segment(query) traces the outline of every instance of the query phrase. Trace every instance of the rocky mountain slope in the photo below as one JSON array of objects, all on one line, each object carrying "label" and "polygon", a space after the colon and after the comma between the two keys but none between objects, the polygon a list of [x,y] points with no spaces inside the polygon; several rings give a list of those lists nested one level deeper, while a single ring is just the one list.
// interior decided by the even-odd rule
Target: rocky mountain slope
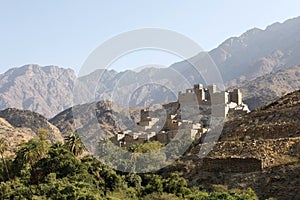
[{"label": "rocky mountain slope", "polygon": [[210,54],[220,69],[225,81],[229,81],[233,82],[245,79],[249,80],[265,74],[276,71],[280,69],[292,66],[299,64],[300,42],[300,17],[288,20],[283,23],[275,23],[269,26],[264,31],[256,28],[250,30],[238,37],[229,38],[217,48],[211,51]]},{"label": "rocky mountain slope", "polygon": [[258,138],[270,139],[286,137],[296,137],[300,136],[300,90],[293,92],[286,95],[276,101],[271,103],[268,105],[256,110],[249,113],[241,117],[230,120],[225,123],[221,139],[224,140],[243,140],[247,138],[250,139],[260,139]]},{"label": "rocky mountain slope", "polygon": [[82,103],[91,102],[95,100],[108,100],[114,102],[119,105],[132,107],[135,106],[144,106],[161,103],[166,103],[177,99],[177,92],[185,89],[193,85],[193,82],[188,82],[175,71],[168,68],[147,68],[137,72],[129,70],[118,73],[112,70],[98,70],[88,75],[79,78],[74,92],[76,105]]},{"label": "rocky mountain slope", "polygon": [[63,142],[63,138],[58,128],[48,122],[47,118],[37,113],[29,111],[14,109],[7,109],[0,112],[0,138],[4,139],[8,147],[8,151],[6,152],[7,156],[13,155],[17,148],[20,143],[26,142],[36,137],[39,137],[41,133],[46,134],[46,138],[51,142],[55,142],[58,141]]},{"label": "rocky mountain slope", "polygon": [[[219,46],[208,53],[211,57],[218,67],[227,86],[231,86],[246,80],[250,80],[268,73],[277,71],[281,69],[297,65],[299,64],[300,42],[300,34],[299,36],[300,28],[300,17],[288,20],[283,23],[275,23],[269,26],[264,30],[256,28],[250,30],[238,37],[233,37],[228,39]],[[186,60],[170,66],[181,72],[191,67]],[[203,64],[202,60],[203,56],[200,54],[192,58],[194,63],[199,63],[199,65]]]},{"label": "rocky mountain slope", "polygon": [[[273,102],[242,117],[234,118],[226,122],[221,136],[218,142],[214,143],[207,143],[195,145],[182,158],[172,165],[160,171],[166,176],[175,171],[179,171],[189,180],[191,185],[195,185],[204,184],[203,187],[209,190],[210,187],[215,185],[224,187],[245,189],[249,187],[253,188],[258,195],[260,199],[266,199],[272,197],[276,197],[276,199],[300,199],[299,189],[300,183],[300,178],[298,174],[300,169],[300,120],[299,116],[300,106],[300,90],[288,94]],[[262,164],[258,169],[248,172],[229,172],[225,170],[231,167],[228,160],[233,158],[244,159],[258,159]],[[199,153],[205,149],[209,150],[212,146],[212,149],[205,158],[213,160],[216,159],[225,159],[224,162],[219,164],[216,169],[207,169],[205,161],[199,157]],[[235,167],[247,167],[240,162],[243,160],[236,160]]]},{"label": "rocky mountain slope", "polygon": [[3,138],[5,142],[8,147],[7,151],[5,152],[5,156],[12,156],[16,152],[18,145],[24,142],[26,142],[35,137],[36,137],[36,133],[34,132],[29,128],[21,128],[15,127],[5,120],[6,119],[0,118],[0,136],[1,140]]},{"label": "rocky mountain slope", "polygon": [[[137,72],[128,70],[123,72],[97,70],[88,75],[77,78],[72,70],[52,66],[42,67],[35,65],[28,65],[10,70],[0,76],[0,109],[11,107],[22,109],[28,109],[42,114],[49,118],[74,105],[94,102],[105,99],[124,106],[148,106],[154,104],[167,102],[175,100],[178,92],[190,87],[196,83],[207,83],[203,80],[209,76],[209,69],[212,61],[216,62],[227,87],[242,83],[246,98],[252,109],[263,104],[268,98],[280,96],[281,87],[276,90],[275,86],[287,87],[284,91],[288,92],[292,89],[299,87],[298,68],[294,68],[294,75],[287,75],[283,73],[275,74],[279,70],[300,64],[300,18],[299,17],[280,23],[276,23],[267,27],[265,30],[255,29],[250,30],[238,37],[230,38],[215,49],[206,53],[201,53],[185,61],[176,63],[167,68],[160,69],[154,68],[147,68]],[[190,63],[203,67],[203,77],[192,67]],[[246,83],[245,82],[270,73],[272,75],[255,80],[256,84],[252,86],[254,82]],[[282,75],[282,79],[276,79],[276,75]],[[262,92],[264,97],[258,97]]]},{"label": "rocky mountain slope", "polygon": [[76,77],[73,71],[69,69],[64,69],[54,66],[41,67],[37,65],[26,65],[22,67],[10,69],[5,73],[0,75],[0,109],[15,108],[34,111],[49,117],[54,115],[66,109],[72,105],[72,97],[74,84]]},{"label": "rocky mountain slope", "polygon": [[243,94],[244,102],[248,105],[251,110],[261,107],[266,104],[272,101],[277,99],[287,93],[300,89],[300,65],[280,70],[257,78],[251,81],[247,81],[243,84],[237,86]]},{"label": "rocky mountain slope", "polygon": [[43,116],[37,113],[26,110],[11,109],[8,109],[0,111],[0,117],[4,119],[14,126],[14,127],[27,128],[31,129],[35,134],[39,133],[40,129],[43,129],[47,131],[51,137],[49,139],[53,141],[61,141],[63,140],[60,132],[58,128],[53,125]]},{"label": "rocky mountain slope", "polygon": [[81,138],[89,152],[94,153],[98,152],[97,148],[100,140],[104,138],[110,137],[115,135],[122,130],[122,131],[133,128],[139,118],[139,112],[140,108],[132,108],[129,110],[123,107],[121,107],[108,101],[99,101],[99,102],[83,104],[75,106],[64,111],[60,113],[49,121],[54,125],[61,131],[62,135],[66,135],[72,132],[76,131]]},{"label": "rocky mountain slope", "polygon": [[95,118],[97,120],[96,124],[99,124],[99,130],[105,131],[108,136],[115,135],[118,131],[127,129],[133,127],[139,118],[139,107],[128,109],[121,107],[108,101],[100,101],[93,103],[78,105],[70,108],[60,113],[53,118],[48,121],[55,126],[60,130],[63,135],[66,135],[72,132],[79,131],[80,133],[81,129],[87,130]]}]

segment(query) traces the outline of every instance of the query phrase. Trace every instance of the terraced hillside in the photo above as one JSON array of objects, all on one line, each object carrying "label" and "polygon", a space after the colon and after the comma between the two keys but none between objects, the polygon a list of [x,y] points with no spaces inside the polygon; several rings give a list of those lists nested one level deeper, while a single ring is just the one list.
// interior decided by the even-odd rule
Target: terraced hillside
[{"label": "terraced hillside", "polygon": [[300,90],[293,92],[286,95],[274,102],[268,105],[254,111],[244,116],[237,118],[232,119],[225,123],[222,134],[220,140],[235,140],[233,141],[252,139],[268,139],[277,138],[292,137],[296,137],[300,136]]},{"label": "terraced hillside", "polygon": [[[300,168],[300,120],[299,116],[300,106],[300,91],[296,91],[286,95],[278,100],[272,103],[243,116],[231,119],[225,123],[222,134],[218,142],[210,143],[198,144],[190,149],[182,158],[172,165],[162,170],[161,173],[166,176],[175,171],[181,172],[185,178],[189,179],[191,185],[202,185],[205,189],[209,190],[216,185],[222,185],[222,187],[245,189],[249,187],[253,188],[258,195],[260,199],[266,199],[272,197],[276,197],[276,199],[300,199],[300,178],[299,174]],[[261,166],[251,169],[253,159],[261,162]],[[199,152],[210,152],[203,159],[199,157]],[[214,163],[219,163],[213,169],[208,167]],[[287,184],[290,187],[286,188]]]}]

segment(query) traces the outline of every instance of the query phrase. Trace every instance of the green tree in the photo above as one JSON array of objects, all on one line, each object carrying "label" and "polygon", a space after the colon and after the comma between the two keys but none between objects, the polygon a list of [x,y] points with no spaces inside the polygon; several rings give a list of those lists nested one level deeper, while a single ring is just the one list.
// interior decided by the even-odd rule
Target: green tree
[{"label": "green tree", "polygon": [[4,154],[7,150],[7,145],[3,137],[2,139],[1,137],[0,142],[0,152],[2,160],[5,170],[7,178],[10,179],[10,177],[8,168],[6,160],[4,157]]},{"label": "green tree", "polygon": [[170,178],[168,178],[165,182],[165,187],[164,187],[166,192],[176,194],[178,196],[183,196],[190,193],[190,191],[187,187],[187,182],[184,178],[180,177],[178,173],[172,173]]},{"label": "green tree", "polygon": [[65,137],[65,145],[67,148],[68,149],[76,156],[78,156],[82,154],[85,149],[86,151],[86,149],[78,134],[76,133],[73,133],[69,134],[69,135]]},{"label": "green tree", "polygon": [[154,193],[149,194],[143,197],[145,198],[142,199],[147,200],[178,200],[182,199],[173,194],[165,193],[158,193],[154,192]]},{"label": "green tree", "polygon": [[35,173],[42,173],[41,179],[43,180],[44,177],[51,173],[56,173],[56,174],[58,178],[62,178],[68,176],[72,176],[81,173],[84,169],[84,168],[81,164],[80,160],[77,159],[70,151],[63,147],[61,147],[55,148],[51,147],[48,153],[48,156],[40,160],[36,164],[33,169]]},{"label": "green tree", "polygon": [[105,192],[123,188],[124,186],[124,182],[120,175],[119,175],[113,170],[108,168],[103,170],[102,175],[105,181]]},{"label": "green tree", "polygon": [[94,176],[94,177],[97,181],[97,187],[104,187],[105,181],[103,177],[102,178],[103,168],[105,168],[104,164],[98,160],[94,157],[90,155],[89,155],[82,158],[81,161],[84,166],[86,166],[87,170],[90,174]]},{"label": "green tree", "polygon": [[19,145],[19,150],[17,151],[15,160],[13,162],[13,169],[16,175],[24,174],[28,174],[30,171],[33,165],[35,165],[38,161],[47,156],[47,153],[49,149],[49,145],[46,141],[42,141],[38,139],[33,139],[26,143],[24,143]]},{"label": "green tree", "polygon": [[130,187],[133,187],[137,189],[140,189],[142,181],[141,177],[138,175],[134,173],[130,173],[125,176],[125,181],[128,183],[126,184]]},{"label": "green tree", "polygon": [[147,142],[143,144],[139,144],[139,143],[134,144],[129,147],[128,146],[128,151],[135,153],[150,153],[148,152],[159,150],[162,146],[163,148],[163,144],[159,143],[161,142],[155,141],[151,141],[153,142]]},{"label": "green tree", "polygon": [[144,188],[144,194],[149,194],[154,192],[161,193],[163,192],[164,188],[163,184],[163,180],[161,176],[154,174],[147,174],[149,175],[145,175],[143,180],[147,182],[145,187]]},{"label": "green tree", "polygon": [[50,134],[49,135],[49,130],[48,130],[44,128],[40,128],[39,127],[38,132],[37,134],[40,140],[47,140],[49,138]]}]

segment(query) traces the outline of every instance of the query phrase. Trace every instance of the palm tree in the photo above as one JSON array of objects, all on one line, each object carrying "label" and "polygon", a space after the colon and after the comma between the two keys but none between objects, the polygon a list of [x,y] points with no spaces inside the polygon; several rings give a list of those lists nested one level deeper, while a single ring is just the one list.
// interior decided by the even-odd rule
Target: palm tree
[{"label": "palm tree", "polygon": [[30,166],[32,166],[38,161],[46,156],[48,148],[47,147],[47,143],[44,143],[46,142],[39,140],[33,139],[28,142],[23,144],[21,144],[21,147],[17,154],[21,157],[23,161],[30,164]]},{"label": "palm tree", "polygon": [[76,156],[81,155],[86,148],[85,147],[78,134],[76,133],[73,133],[69,134],[69,135],[65,137],[65,146]]},{"label": "palm tree", "polygon": [[2,137],[0,140],[0,152],[2,160],[3,163],[5,168],[6,174],[8,179],[10,179],[8,167],[6,162],[6,158],[5,160],[4,155],[5,151],[7,151],[7,145],[4,139]]}]

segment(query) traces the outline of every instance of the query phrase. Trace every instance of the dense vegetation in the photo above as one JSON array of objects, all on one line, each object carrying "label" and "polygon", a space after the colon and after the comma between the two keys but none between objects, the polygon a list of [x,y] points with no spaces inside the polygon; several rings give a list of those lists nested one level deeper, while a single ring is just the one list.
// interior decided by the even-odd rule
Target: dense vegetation
[{"label": "dense vegetation", "polygon": [[[194,200],[207,199],[258,199],[252,189],[245,191],[230,191],[221,189],[209,192],[199,190],[197,187],[187,188],[187,181],[177,173],[173,173],[170,177],[164,178],[156,174],[138,174],[117,172],[93,157],[89,155],[83,156],[84,147],[79,138],[76,134],[71,134],[65,138],[65,144],[59,143],[50,143],[43,137],[31,140],[20,145],[14,159],[5,159],[3,156],[6,150],[5,140],[0,140],[0,153],[2,157],[0,176],[0,199],[101,199],[143,199],[147,200],[164,199],[190,199]],[[157,143],[141,146],[137,146],[130,151],[148,151],[150,147],[157,148]]]}]

